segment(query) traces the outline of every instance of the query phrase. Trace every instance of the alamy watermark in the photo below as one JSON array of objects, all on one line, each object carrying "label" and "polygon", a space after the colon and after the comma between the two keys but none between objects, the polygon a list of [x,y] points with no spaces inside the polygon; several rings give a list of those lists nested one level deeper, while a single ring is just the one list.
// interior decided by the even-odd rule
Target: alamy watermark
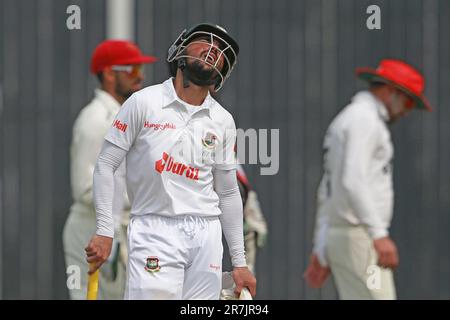
[{"label": "alamy watermark", "polygon": [[[237,157],[238,162],[242,164],[260,164],[264,166],[260,170],[260,175],[274,175],[278,173],[279,167],[279,129],[270,129],[270,145],[269,142],[268,129],[259,129],[257,130],[252,128],[247,130],[237,129],[237,137],[236,141]],[[247,146],[246,141],[248,141],[248,149]],[[247,156],[247,148],[248,150],[248,159]]]},{"label": "alamy watermark", "polygon": [[81,10],[79,6],[77,5],[69,5],[66,10],[66,13],[69,15],[66,20],[66,26],[68,30],[80,30],[81,28]]},{"label": "alamy watermark", "polygon": [[369,290],[380,290],[381,288],[381,269],[379,266],[375,265],[371,265],[367,268],[366,272],[368,276],[366,280],[366,285]]},{"label": "alamy watermark", "polygon": [[366,25],[369,30],[373,30],[376,29],[380,30],[381,28],[381,10],[379,6],[377,5],[371,5],[367,7],[366,12],[366,13],[371,15],[366,19]]},{"label": "alamy watermark", "polygon": [[66,285],[69,290],[79,290],[81,287],[81,270],[79,266],[77,265],[71,265],[69,266],[68,266],[66,271],[67,277]]},{"label": "alamy watermark", "polygon": [[[240,129],[226,129],[223,135],[219,135],[212,129],[206,129],[201,126],[194,126],[189,133],[181,135],[172,149],[164,151],[166,154],[197,166],[204,164],[224,165],[237,164],[261,164],[260,175],[274,175],[278,173],[279,169],[279,129],[257,129],[251,128],[246,130]],[[147,124],[147,128],[153,130],[170,130],[171,126],[165,126]]]}]

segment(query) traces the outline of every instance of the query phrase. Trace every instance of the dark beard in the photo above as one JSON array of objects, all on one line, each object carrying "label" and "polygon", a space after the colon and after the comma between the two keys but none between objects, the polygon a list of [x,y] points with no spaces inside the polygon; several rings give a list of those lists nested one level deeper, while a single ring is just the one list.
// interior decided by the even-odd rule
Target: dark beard
[{"label": "dark beard", "polygon": [[115,90],[116,94],[117,94],[122,97],[126,100],[133,94],[133,91],[131,90],[124,89],[120,82],[117,82],[116,85]]},{"label": "dark beard", "polygon": [[209,86],[215,84],[218,76],[216,70],[213,68],[207,69],[203,67],[203,63],[197,60],[191,63],[187,63],[185,69],[182,71],[187,73],[186,74],[189,80],[196,85],[201,86]]}]

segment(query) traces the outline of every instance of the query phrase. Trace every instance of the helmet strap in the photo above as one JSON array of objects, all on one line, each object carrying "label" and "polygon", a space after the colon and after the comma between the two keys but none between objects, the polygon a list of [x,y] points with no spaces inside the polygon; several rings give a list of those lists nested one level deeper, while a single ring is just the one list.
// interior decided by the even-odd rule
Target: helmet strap
[{"label": "helmet strap", "polygon": [[177,64],[178,68],[182,71],[183,75],[183,87],[185,88],[189,87],[189,79],[186,70],[185,71],[186,65],[186,59],[182,58],[177,60]]}]

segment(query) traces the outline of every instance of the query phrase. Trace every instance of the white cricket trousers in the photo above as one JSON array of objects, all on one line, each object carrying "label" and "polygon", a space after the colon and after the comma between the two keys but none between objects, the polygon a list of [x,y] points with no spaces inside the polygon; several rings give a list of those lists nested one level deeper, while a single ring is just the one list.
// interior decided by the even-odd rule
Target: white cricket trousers
[{"label": "white cricket trousers", "polygon": [[391,269],[382,268],[377,266],[377,254],[373,246],[373,241],[363,226],[339,226],[330,226],[328,231],[327,242],[327,257],[340,299],[349,300],[392,300],[396,299],[395,285]]},{"label": "white cricket trousers", "polygon": [[142,299],[155,300],[186,300],[190,299],[211,300],[219,300],[222,282],[222,259],[223,253],[221,224],[218,217],[203,217],[191,216],[169,217],[150,214],[142,216],[132,216],[128,228],[128,252],[127,283],[125,293],[125,299],[137,300]]}]

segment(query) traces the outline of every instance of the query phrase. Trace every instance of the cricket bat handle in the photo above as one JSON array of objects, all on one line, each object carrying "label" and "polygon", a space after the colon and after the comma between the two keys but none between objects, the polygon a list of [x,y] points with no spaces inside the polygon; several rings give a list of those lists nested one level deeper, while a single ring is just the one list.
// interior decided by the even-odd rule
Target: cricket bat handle
[{"label": "cricket bat handle", "polygon": [[[97,269],[93,274],[89,275],[88,281],[87,296],[87,300],[97,300],[98,287],[99,281],[98,283],[99,273],[99,269]],[[93,267],[92,264],[90,265],[91,269]]]},{"label": "cricket bat handle", "polygon": [[253,300],[253,299],[249,291],[245,286],[241,291],[239,298],[239,300]]}]

